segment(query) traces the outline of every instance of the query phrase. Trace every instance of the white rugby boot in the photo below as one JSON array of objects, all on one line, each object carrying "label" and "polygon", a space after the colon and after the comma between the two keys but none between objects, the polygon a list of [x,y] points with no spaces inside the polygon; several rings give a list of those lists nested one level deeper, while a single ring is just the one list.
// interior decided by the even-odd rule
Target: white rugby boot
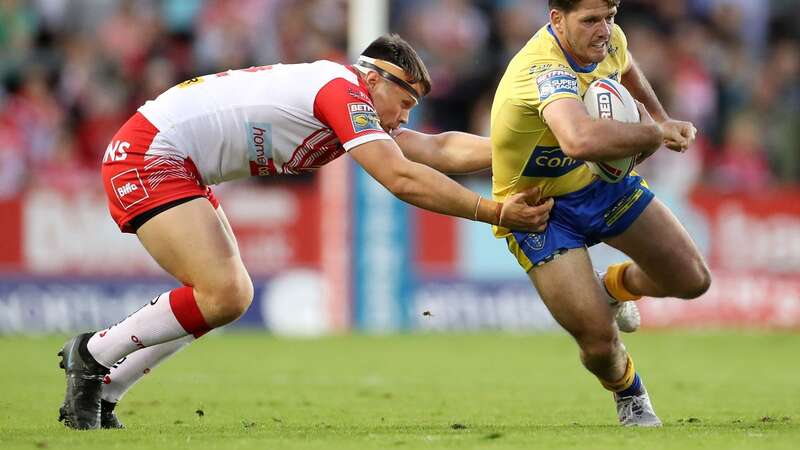
[{"label": "white rugby boot", "polygon": [[638,395],[621,397],[614,393],[616,403],[618,418],[621,425],[627,427],[661,427],[662,423],[655,412],[646,389],[642,386],[642,393]]},{"label": "white rugby boot", "polygon": [[609,303],[615,311],[615,321],[620,331],[628,333],[636,332],[641,324],[641,318],[638,307],[634,301],[620,302],[611,296],[606,289],[603,280],[606,273],[595,271],[598,278]]}]

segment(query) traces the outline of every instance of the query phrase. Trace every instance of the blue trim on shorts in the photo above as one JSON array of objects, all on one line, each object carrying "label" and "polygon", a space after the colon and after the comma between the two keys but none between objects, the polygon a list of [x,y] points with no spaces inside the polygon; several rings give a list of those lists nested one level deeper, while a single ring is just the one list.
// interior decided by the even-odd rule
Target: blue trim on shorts
[{"label": "blue trim on shorts", "polygon": [[590,247],[606,239],[620,234],[629,228],[654,198],[654,194],[645,186],[641,176],[629,176],[618,183],[609,183],[598,179],[578,191],[556,198],[546,230],[540,233],[532,233],[511,231],[513,236],[522,251],[535,266],[548,262],[567,250],[575,248]]}]

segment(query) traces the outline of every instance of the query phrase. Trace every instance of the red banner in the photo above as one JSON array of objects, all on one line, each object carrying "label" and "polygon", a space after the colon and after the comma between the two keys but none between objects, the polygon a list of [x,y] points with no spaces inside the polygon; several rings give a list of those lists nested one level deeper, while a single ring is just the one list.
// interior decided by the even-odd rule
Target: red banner
[{"label": "red banner", "polygon": [[712,268],[735,271],[775,273],[800,275],[800,190],[792,189],[785,189],[744,194],[722,194],[716,191],[698,190],[691,197],[692,204],[704,217],[708,224],[711,241],[709,263]]},{"label": "red banner", "polygon": [[673,327],[677,326],[705,328],[738,326],[743,327],[788,328],[800,328],[800,276],[757,275],[719,270],[714,270],[712,286],[709,291],[699,299],[686,301],[677,299],[642,299],[639,304],[644,326],[651,328]]},{"label": "red banner", "polygon": [[785,328],[800,328],[800,191],[788,189],[742,194],[729,194],[699,189],[692,194],[691,201],[696,213],[700,214],[707,226],[710,238],[710,251],[708,259],[713,275],[712,287],[703,297],[691,301],[650,299],[640,302],[644,325],[651,327],[687,326],[692,327],[720,327],[727,326]]},{"label": "red banner", "polygon": [[249,272],[253,275],[271,274],[295,267],[307,267],[320,268],[320,199],[316,183],[281,186],[236,188],[221,191],[218,196],[235,233],[243,259]]},{"label": "red banner", "polygon": [[16,198],[0,200],[0,270],[18,270],[22,259],[22,243],[21,204],[20,200]]},{"label": "red banner", "polygon": [[[0,270],[7,272],[53,275],[85,274],[90,275],[143,275],[164,273],[143,249],[134,235],[120,233],[108,214],[104,193],[97,191],[61,187],[31,190],[22,197],[0,202],[0,236]],[[261,276],[296,267],[320,268],[320,229],[319,196],[316,181],[305,183],[278,184],[262,187],[246,184],[215,190],[235,231],[244,260],[251,274]]]}]

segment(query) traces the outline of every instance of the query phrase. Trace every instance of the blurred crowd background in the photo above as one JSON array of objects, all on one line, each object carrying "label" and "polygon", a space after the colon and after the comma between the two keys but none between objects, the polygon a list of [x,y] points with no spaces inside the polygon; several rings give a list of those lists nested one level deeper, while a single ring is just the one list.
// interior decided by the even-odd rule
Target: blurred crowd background
[{"label": "blurred crowd background", "polygon": [[[113,133],[139,105],[175,84],[196,75],[275,62],[291,63],[325,59],[347,62],[347,1],[335,0],[0,0],[0,197],[14,196],[37,184],[96,182],[100,160]],[[684,187],[702,183],[727,191],[752,191],[800,182],[800,26],[800,0],[623,0],[618,18],[627,35],[632,52],[672,116],[693,121],[702,133],[695,148],[682,158],[654,157],[642,170],[650,176]],[[490,103],[497,83],[509,59],[547,20],[547,0],[393,0],[389,28],[407,38],[421,54],[433,75],[434,89],[414,114],[411,126],[428,131],[455,129],[487,134]]]}]

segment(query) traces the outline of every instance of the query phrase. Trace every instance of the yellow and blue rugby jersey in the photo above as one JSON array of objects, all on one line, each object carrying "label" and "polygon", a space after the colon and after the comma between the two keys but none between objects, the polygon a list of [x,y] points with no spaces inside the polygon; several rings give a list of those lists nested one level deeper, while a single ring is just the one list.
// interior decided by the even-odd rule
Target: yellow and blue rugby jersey
[{"label": "yellow and blue rugby jersey", "polygon": [[[611,78],[619,81],[621,74],[628,70],[629,64],[626,38],[621,28],[615,24],[611,33],[608,55],[602,62],[580,67],[562,48],[549,24],[540,29],[513,58],[500,82],[493,101],[491,116],[492,167],[493,171],[493,198],[503,202],[508,196],[534,186],[539,186],[544,197],[555,197],[579,190],[593,181],[593,176],[586,165],[563,154],[555,137],[544,121],[541,113],[546,105],[560,98],[574,98],[581,100],[590,83],[599,78]],[[508,235],[510,230],[494,226],[495,236],[502,237]]]}]

